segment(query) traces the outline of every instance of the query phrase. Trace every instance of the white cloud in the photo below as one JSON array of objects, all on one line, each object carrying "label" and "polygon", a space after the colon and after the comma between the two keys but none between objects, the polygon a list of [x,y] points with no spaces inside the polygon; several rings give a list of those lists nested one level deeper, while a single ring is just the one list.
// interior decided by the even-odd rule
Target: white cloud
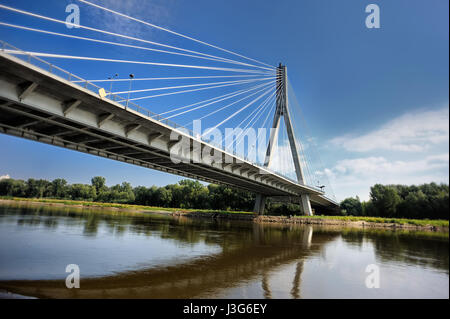
[{"label": "white cloud", "polygon": [[391,161],[383,157],[370,157],[340,160],[333,168],[325,170],[336,192],[336,196],[341,200],[347,197],[358,195],[367,201],[370,187],[377,183],[384,184],[417,184],[433,182],[443,182],[448,183],[449,165],[449,153],[434,155],[430,155],[418,160],[399,160]]},{"label": "white cloud", "polygon": [[[418,111],[412,112],[393,119],[378,129],[360,136],[347,135],[333,139],[333,144],[354,152],[371,152],[365,156],[359,156],[351,158],[336,158],[336,163],[326,169],[319,168],[317,161],[309,158],[308,167],[302,162],[307,179],[314,179],[312,185],[316,184],[316,178],[328,186],[327,176],[338,200],[357,195],[366,201],[369,197],[370,187],[377,183],[386,184],[419,184],[433,182],[441,182],[448,183],[449,165],[448,143],[449,139],[449,111],[447,107],[438,110]],[[285,175],[295,175],[289,145],[286,141],[275,149],[273,163],[270,167]],[[333,156],[340,156],[334,152]],[[313,171],[312,175],[308,170]]]},{"label": "white cloud", "polygon": [[[97,27],[108,31],[146,39],[152,38],[153,34],[161,35],[166,33],[153,28],[103,10],[86,5],[84,5],[81,12],[81,24]],[[166,26],[171,21],[171,17],[169,9],[173,1],[165,1],[164,4],[158,4],[151,1],[133,1],[112,0],[98,4],[107,8],[157,25]],[[85,13],[88,19],[82,18]]]},{"label": "white cloud", "polygon": [[403,151],[406,152],[421,152],[426,150],[433,145],[437,145],[449,142],[449,108],[445,107],[438,110],[418,111],[405,114],[388,122],[380,128],[376,130],[360,136],[348,135],[335,138],[330,142],[336,146],[340,146],[349,151],[363,152],[377,150]]},{"label": "white cloud", "polygon": [[0,176],[0,180],[9,179],[10,179],[10,176],[8,174]]}]

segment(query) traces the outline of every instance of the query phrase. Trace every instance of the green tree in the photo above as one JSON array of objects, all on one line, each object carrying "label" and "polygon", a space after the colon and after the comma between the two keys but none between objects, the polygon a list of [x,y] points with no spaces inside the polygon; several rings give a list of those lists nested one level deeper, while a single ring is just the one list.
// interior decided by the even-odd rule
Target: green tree
[{"label": "green tree", "polygon": [[356,216],[362,216],[363,214],[363,210],[361,202],[358,196],[355,198],[348,198],[344,200],[340,203],[341,210],[343,214],[347,215]]},{"label": "green tree", "polygon": [[105,178],[100,176],[96,176],[91,179],[91,185],[95,187],[97,194],[99,194],[107,190],[106,184],[106,180]]},{"label": "green tree", "polygon": [[25,182],[21,180],[7,179],[3,179],[5,180],[0,180],[0,195],[3,196],[25,197],[26,197],[26,190],[27,186]]},{"label": "green tree", "polygon": [[41,180],[37,180],[30,178],[27,182],[26,192],[26,196],[30,198],[42,198],[46,195],[51,194],[51,183],[48,181],[40,179]]},{"label": "green tree", "polygon": [[140,186],[133,189],[133,190],[135,198],[135,204],[142,205],[151,205],[152,199],[152,190],[147,188],[143,186]]},{"label": "green tree", "polygon": [[164,188],[159,188],[156,192],[156,197],[157,201],[156,202],[157,206],[166,207],[170,207],[170,205],[172,201],[172,193],[170,189]]},{"label": "green tree", "polygon": [[401,199],[397,192],[395,188],[390,186],[384,186],[380,184],[375,184],[371,189],[370,196],[376,212],[377,216],[384,217],[396,217],[397,206],[401,201]]},{"label": "green tree", "polygon": [[57,198],[65,198],[67,195],[68,197],[68,192],[67,181],[64,179],[56,179],[52,181],[51,186],[51,196]]},{"label": "green tree", "polygon": [[91,186],[92,185],[76,184],[72,184],[70,188],[70,194],[72,199],[75,200],[93,201],[96,197],[97,196],[95,187]]}]

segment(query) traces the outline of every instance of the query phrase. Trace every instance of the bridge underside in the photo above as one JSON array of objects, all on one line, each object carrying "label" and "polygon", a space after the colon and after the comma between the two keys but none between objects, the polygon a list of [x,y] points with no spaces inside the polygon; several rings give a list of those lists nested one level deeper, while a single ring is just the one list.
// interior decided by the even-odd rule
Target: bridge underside
[{"label": "bridge underside", "polygon": [[[222,158],[229,155],[234,159],[229,163],[196,163],[192,161],[185,163],[173,163],[169,152],[175,143],[169,138],[174,129],[136,111],[128,109],[117,103],[104,99],[90,91],[14,57],[0,52],[0,133],[11,135],[128,163],[200,180],[207,182],[231,186],[267,196],[298,196],[308,193],[312,202],[324,206],[337,206],[319,191],[293,182],[280,176],[260,169],[249,162],[243,161],[221,150]],[[191,142],[193,146],[193,138],[189,136]]]}]

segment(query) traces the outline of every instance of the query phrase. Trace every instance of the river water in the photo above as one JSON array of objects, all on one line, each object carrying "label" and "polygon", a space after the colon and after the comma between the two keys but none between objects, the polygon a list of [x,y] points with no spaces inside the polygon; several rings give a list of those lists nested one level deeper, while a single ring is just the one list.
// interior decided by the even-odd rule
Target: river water
[{"label": "river water", "polygon": [[[331,228],[304,226],[284,226],[264,225],[248,222],[205,220],[150,214],[144,215],[88,209],[13,204],[9,205],[0,204],[0,290],[41,298],[449,298],[449,234],[416,232]],[[66,267],[75,263],[80,269],[80,289],[66,289]]]}]

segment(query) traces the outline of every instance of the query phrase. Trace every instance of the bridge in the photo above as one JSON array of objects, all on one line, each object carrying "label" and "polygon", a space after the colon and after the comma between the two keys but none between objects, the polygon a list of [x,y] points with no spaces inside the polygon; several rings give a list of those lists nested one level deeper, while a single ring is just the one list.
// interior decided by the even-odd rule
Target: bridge
[{"label": "bridge", "polygon": [[[37,52],[23,51],[1,40],[0,59],[0,132],[6,134],[89,154],[203,181],[243,189],[256,194],[255,213],[263,214],[267,197],[290,199],[299,202],[305,215],[313,215],[311,205],[335,210],[339,205],[325,191],[306,178],[308,160],[301,151],[302,145],[297,136],[291,114],[286,66],[270,67],[242,62],[189,50],[191,57],[212,60],[217,63],[234,63],[248,69],[237,69],[205,65],[201,66],[85,57]],[[238,80],[164,87],[160,88],[151,86],[138,90],[131,90],[132,81],[144,80],[130,75],[128,91],[112,92],[112,84],[121,79],[86,80],[40,58],[86,61],[155,65],[162,67],[209,70],[213,72],[237,72],[236,78],[245,78]],[[263,144],[265,156],[262,162],[250,155],[252,148],[249,144],[240,152],[226,144],[227,134],[218,141],[210,137],[224,124],[254,105],[259,105],[238,126],[245,125],[244,129],[232,136],[236,145],[244,141],[249,128],[254,127],[261,116],[266,113],[266,124],[271,112],[269,105],[274,100],[273,120],[268,139],[260,139],[260,130],[257,135],[258,144]],[[151,107],[138,106],[133,101],[228,87],[235,85],[248,86],[243,89],[168,111],[157,113],[150,111]],[[223,115],[220,122],[202,134],[177,124],[170,119],[235,97],[247,93],[244,97],[204,115],[204,117],[240,103],[245,105],[229,116]],[[272,168],[274,162],[281,160],[276,158],[282,120],[290,150],[290,159],[295,171],[294,178]],[[54,35],[55,32],[29,28],[0,22],[1,26]],[[219,76],[215,74],[211,76],[174,77],[170,79],[195,78],[221,78],[234,76]],[[32,13],[1,5],[0,8],[35,17]],[[160,92],[156,95],[133,98],[129,95],[153,91]],[[88,38],[83,38],[79,40],[103,41],[109,45],[132,46],[125,44]],[[81,1],[120,16],[125,15],[87,2]],[[110,91],[97,85],[99,81],[110,85]],[[249,104],[245,99],[256,96]],[[149,47],[139,47],[143,49],[156,50]],[[41,18],[55,20],[49,17],[37,16]],[[147,43],[147,40],[132,38]],[[128,94],[127,99],[119,94]],[[237,55],[233,52],[218,48],[224,51]],[[179,51],[165,51],[173,54]],[[177,114],[167,115],[177,110]],[[100,30],[84,26],[88,29]],[[73,35],[65,36],[81,38]]]}]

